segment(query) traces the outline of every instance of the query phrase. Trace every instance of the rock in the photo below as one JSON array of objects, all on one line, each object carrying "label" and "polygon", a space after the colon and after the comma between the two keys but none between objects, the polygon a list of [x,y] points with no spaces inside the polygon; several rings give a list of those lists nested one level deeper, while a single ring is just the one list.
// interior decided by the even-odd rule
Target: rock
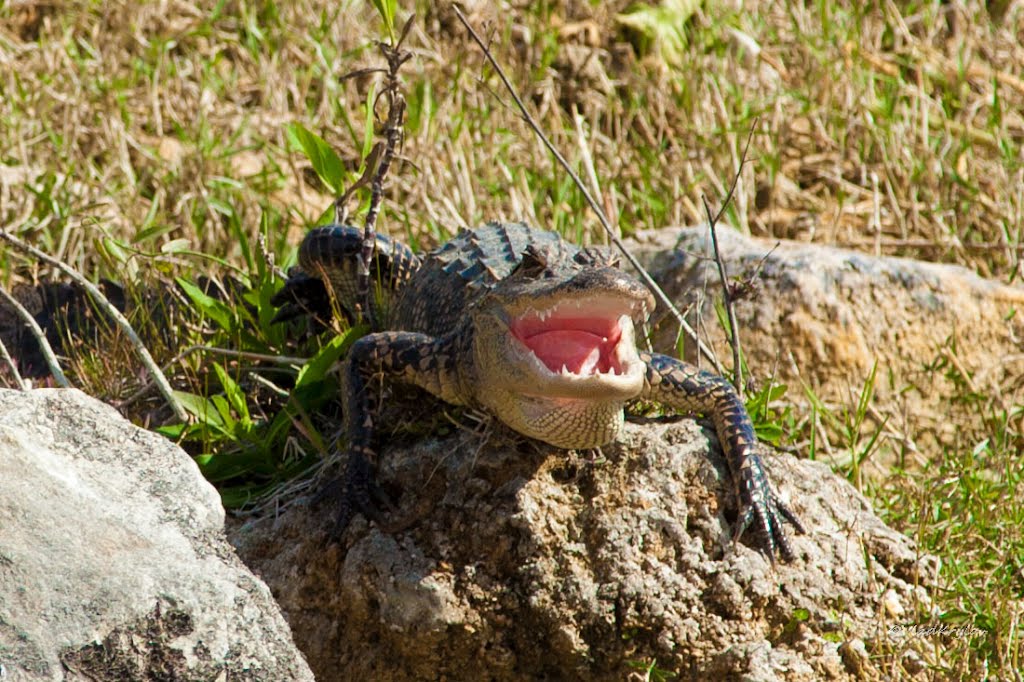
[{"label": "rock", "polygon": [[[718,229],[720,246],[730,278],[743,278],[758,270],[757,291],[735,305],[744,355],[755,376],[789,384],[789,399],[801,401],[803,381],[828,405],[853,405],[877,362],[874,409],[890,418],[889,427],[906,435],[909,449],[937,453],[941,444],[954,444],[965,428],[980,425],[977,405],[950,399],[967,393],[1001,397],[1006,406],[1021,402],[1023,387],[1017,379],[1024,371],[1024,318],[1016,312],[1024,308],[1024,289],[984,279],[964,268],[893,257],[876,257],[853,251],[806,243],[753,239],[723,225]],[[724,365],[731,366],[731,355],[711,302],[722,294],[706,226],[645,232],[638,235],[631,247],[681,310],[692,305],[705,322],[701,327]],[[678,324],[663,317],[655,336],[656,348],[675,349]]]},{"label": "rock", "polygon": [[339,544],[326,542],[334,510],[294,501],[277,517],[251,521],[230,533],[240,554],[271,586],[317,678],[386,680],[624,679],[653,663],[686,679],[849,679],[868,663],[844,654],[843,641],[879,642],[885,636],[884,595],[926,615],[938,561],[919,553],[910,539],[883,525],[860,494],[823,464],[768,453],[766,463],[775,486],[807,525],[809,535],[792,537],[797,560],[774,565],[750,546],[730,540],[736,511],[722,458],[710,427],[688,420],[626,425],[624,440],[597,453],[574,454],[518,439],[499,426],[488,442],[470,431],[383,450],[378,481],[397,503],[390,533],[358,517]]},{"label": "rock", "polygon": [[0,678],[15,680],[265,680],[272,682],[313,679],[265,585],[242,565],[223,536],[224,513],[217,492],[202,478],[192,459],[167,439],[130,425],[112,408],[73,390],[40,390],[24,393],[0,388],[0,600]]}]

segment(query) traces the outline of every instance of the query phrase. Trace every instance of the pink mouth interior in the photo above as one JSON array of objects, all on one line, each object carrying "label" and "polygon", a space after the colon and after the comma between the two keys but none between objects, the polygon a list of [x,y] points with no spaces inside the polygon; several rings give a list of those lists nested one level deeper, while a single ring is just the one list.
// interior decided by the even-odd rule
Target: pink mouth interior
[{"label": "pink mouth interior", "polygon": [[614,350],[621,337],[621,330],[618,316],[611,318],[604,316],[582,316],[578,313],[561,315],[556,312],[543,321],[535,314],[525,315],[512,323],[511,328],[514,335],[525,345],[553,372],[560,372],[563,366],[574,374],[585,376],[612,371],[623,373],[619,363],[614,357]]}]

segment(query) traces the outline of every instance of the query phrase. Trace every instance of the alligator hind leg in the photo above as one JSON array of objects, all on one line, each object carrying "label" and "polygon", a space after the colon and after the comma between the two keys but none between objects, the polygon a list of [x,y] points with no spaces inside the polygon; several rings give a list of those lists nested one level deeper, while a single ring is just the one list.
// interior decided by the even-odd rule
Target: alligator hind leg
[{"label": "alligator hind leg", "polygon": [[782,521],[788,521],[801,533],[806,532],[799,519],[773,492],[757,450],[757,442],[752,423],[742,402],[731,385],[724,378],[665,355],[641,353],[640,357],[647,364],[644,391],[641,397],[681,411],[701,413],[712,419],[721,442],[739,504],[740,514],[735,531],[737,539],[749,527],[753,528],[760,548],[774,562],[777,549],[785,561],[791,560],[794,555]]},{"label": "alligator hind leg", "polygon": [[376,485],[374,478],[374,466],[377,456],[374,446],[374,423],[372,406],[380,378],[419,386],[450,403],[457,403],[455,366],[452,350],[452,336],[439,338],[408,332],[383,332],[365,336],[353,345],[343,371],[343,389],[348,458],[341,478],[331,482],[322,490],[318,498],[338,498],[338,514],[333,534],[339,537],[357,513],[381,524],[383,515],[378,503],[387,505],[386,498]]},{"label": "alligator hind leg", "polygon": [[[329,320],[332,313],[332,296],[336,298],[349,322],[353,324],[359,320],[356,311],[360,255],[363,248],[363,229],[344,225],[328,225],[309,230],[299,249],[299,264],[289,272],[289,277],[282,289],[270,300],[279,310],[273,321],[284,321],[309,313],[322,320]],[[372,259],[369,265],[371,278],[375,284],[376,289],[370,310],[363,312],[372,322],[375,329],[385,327],[388,320],[390,300],[420,266],[420,260],[405,244],[376,233]]]}]

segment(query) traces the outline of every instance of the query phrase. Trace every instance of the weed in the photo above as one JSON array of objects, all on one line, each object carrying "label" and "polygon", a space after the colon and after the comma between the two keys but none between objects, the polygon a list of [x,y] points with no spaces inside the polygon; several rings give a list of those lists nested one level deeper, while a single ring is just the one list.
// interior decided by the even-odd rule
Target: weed
[{"label": "weed", "polygon": [[667,682],[678,677],[676,673],[657,667],[657,659],[653,659],[650,661],[628,661],[627,664],[630,668],[640,671],[643,676],[642,679],[646,682]]}]

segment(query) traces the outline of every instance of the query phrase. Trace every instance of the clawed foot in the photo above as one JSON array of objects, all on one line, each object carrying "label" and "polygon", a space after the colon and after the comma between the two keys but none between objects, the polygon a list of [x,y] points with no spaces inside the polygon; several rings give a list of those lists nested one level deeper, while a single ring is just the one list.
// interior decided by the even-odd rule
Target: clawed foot
[{"label": "clawed foot", "polygon": [[792,561],[795,556],[782,521],[787,521],[801,534],[806,534],[805,528],[795,513],[786,506],[764,482],[757,490],[746,490],[753,495],[741,495],[743,509],[734,534],[734,542],[738,542],[739,538],[749,528],[753,529],[760,550],[765,553],[774,565],[777,552],[787,562]]},{"label": "clawed foot", "polygon": [[350,522],[359,514],[380,525],[384,525],[384,511],[390,513],[395,511],[394,505],[381,488],[375,483],[370,463],[365,456],[357,452],[350,452],[348,462],[342,475],[328,482],[313,498],[313,505],[325,504],[338,510],[335,522],[329,534],[329,541],[334,542],[339,541]]},{"label": "clawed foot", "polygon": [[279,309],[270,323],[284,322],[304,315],[327,316],[323,319],[329,319],[331,312],[331,306],[328,292],[321,279],[298,273],[289,277],[283,288],[276,293],[271,299],[271,304]]}]

